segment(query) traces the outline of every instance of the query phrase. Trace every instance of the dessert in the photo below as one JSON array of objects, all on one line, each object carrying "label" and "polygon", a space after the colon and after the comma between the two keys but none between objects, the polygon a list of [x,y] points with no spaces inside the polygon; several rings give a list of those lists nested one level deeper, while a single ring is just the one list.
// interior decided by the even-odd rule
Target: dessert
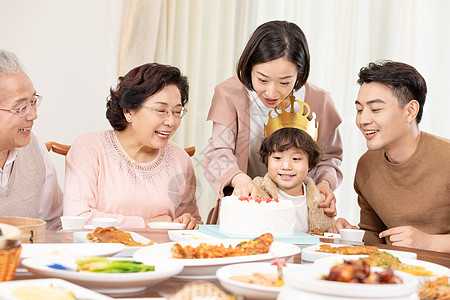
[{"label": "dessert", "polygon": [[271,233],[275,236],[284,235],[290,235],[294,234],[295,218],[295,209],[292,201],[280,201],[276,198],[272,199],[259,197],[238,197],[233,195],[222,198],[219,216],[219,226],[220,230],[226,233],[244,235],[259,235],[265,233]]}]

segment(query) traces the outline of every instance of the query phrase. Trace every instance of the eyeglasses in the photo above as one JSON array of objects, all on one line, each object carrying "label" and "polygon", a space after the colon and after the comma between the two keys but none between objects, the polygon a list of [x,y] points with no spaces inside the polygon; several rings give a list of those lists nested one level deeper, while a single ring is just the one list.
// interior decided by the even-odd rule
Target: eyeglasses
[{"label": "eyeglasses", "polygon": [[6,109],[0,108],[0,110],[5,111],[7,111],[15,113],[22,117],[26,116],[29,112],[31,107],[32,107],[36,110],[42,101],[42,98],[44,98],[40,95],[33,95],[33,100],[28,104],[18,109]]},{"label": "eyeglasses", "polygon": [[173,113],[172,114],[175,118],[180,119],[187,114],[187,109],[184,107],[177,107],[173,109],[170,109],[166,107],[156,107],[142,106],[144,107],[152,110],[157,116],[161,118],[165,118],[169,116],[170,113]]}]

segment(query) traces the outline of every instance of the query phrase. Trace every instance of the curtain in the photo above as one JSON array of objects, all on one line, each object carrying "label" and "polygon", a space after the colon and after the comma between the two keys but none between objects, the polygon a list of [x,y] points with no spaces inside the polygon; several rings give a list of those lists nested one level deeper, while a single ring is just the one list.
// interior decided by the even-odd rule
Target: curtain
[{"label": "curtain", "polygon": [[231,0],[129,0],[124,3],[124,10],[119,59],[119,74],[123,75],[133,67],[149,62],[167,63],[178,67],[190,78],[190,100],[187,107],[189,111],[172,140],[182,147],[196,146],[196,154],[192,158],[197,178],[197,199],[202,217],[206,220],[207,213],[214,205],[216,197],[203,176],[201,166],[202,155],[211,134],[211,124],[206,119],[215,86],[234,74],[237,61],[248,39],[257,26],[269,20],[288,20],[300,26],[308,39],[311,56],[311,73],[308,81],[330,92],[343,119],[340,129],[344,144],[344,157],[342,167],[345,179],[335,193],[337,198],[338,216],[346,218],[355,225],[360,220],[356,194],[353,189],[353,179],[358,158],[366,151],[365,142],[354,123],[355,115],[355,101],[359,87],[356,82],[359,69],[374,60],[387,59],[404,62],[415,66],[427,81],[429,91],[420,128],[425,131],[449,138],[450,134],[450,120],[447,116],[449,106],[445,94],[447,81],[450,77],[450,22],[448,16],[450,12],[450,1],[402,0]]}]

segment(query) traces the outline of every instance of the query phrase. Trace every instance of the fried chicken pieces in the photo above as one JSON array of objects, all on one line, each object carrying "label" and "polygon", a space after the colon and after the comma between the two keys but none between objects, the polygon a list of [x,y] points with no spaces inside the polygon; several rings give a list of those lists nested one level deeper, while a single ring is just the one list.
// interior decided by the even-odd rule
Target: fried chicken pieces
[{"label": "fried chicken pieces", "polygon": [[92,232],[87,234],[87,238],[93,242],[106,243],[121,243],[127,246],[148,246],[153,245],[153,238],[149,244],[143,244],[135,241],[132,237],[130,233],[119,230],[114,227],[108,227],[106,228],[98,227]]},{"label": "fried chicken pieces", "polygon": [[213,258],[217,258],[239,256],[251,255],[268,253],[273,240],[273,235],[269,233],[266,233],[252,240],[239,243],[234,247],[230,246],[226,247],[222,244],[218,245],[214,245],[203,243],[196,247],[188,245],[184,247],[177,243],[171,248],[172,257],[180,259],[190,259]]}]

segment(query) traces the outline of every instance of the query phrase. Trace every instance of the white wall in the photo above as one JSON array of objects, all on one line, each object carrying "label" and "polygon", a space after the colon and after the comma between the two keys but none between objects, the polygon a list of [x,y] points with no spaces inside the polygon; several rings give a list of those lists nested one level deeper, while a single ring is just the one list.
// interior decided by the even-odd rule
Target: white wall
[{"label": "white wall", "polygon": [[[103,0],[41,0],[37,1],[15,0],[0,0],[0,48],[14,52],[20,59],[26,72],[32,80],[36,91],[44,96],[33,131],[42,137],[44,141],[53,140],[62,143],[71,144],[76,137],[82,133],[102,130],[110,128],[105,116],[106,98],[110,87],[116,85],[119,41],[122,16],[122,2]],[[62,188],[64,180],[64,157],[52,153],[57,169],[59,181]]]}]

